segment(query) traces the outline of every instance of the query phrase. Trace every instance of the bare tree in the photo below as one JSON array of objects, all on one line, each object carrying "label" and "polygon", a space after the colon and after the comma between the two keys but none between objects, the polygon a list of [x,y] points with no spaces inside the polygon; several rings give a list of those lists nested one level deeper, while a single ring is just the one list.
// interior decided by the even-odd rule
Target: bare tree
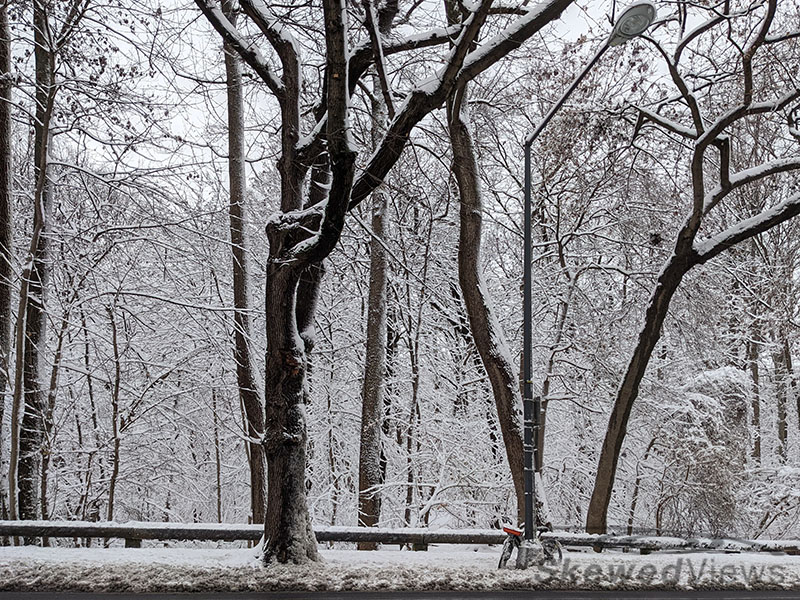
[{"label": "bare tree", "polygon": [[[244,228],[244,218],[246,193],[244,111],[241,64],[241,59],[229,45],[225,45],[224,50],[227,81],[228,131],[229,211],[233,281],[234,309],[234,356],[240,400],[244,408],[248,437],[252,519],[254,523],[263,523],[266,506],[266,465],[263,446],[259,441],[264,433],[264,407],[257,387],[250,347],[250,306],[246,244]],[[224,10],[234,24],[235,16],[229,1]]]},{"label": "bare tree", "polygon": [[51,133],[50,129],[55,93],[55,34],[50,23],[49,8],[43,0],[36,0],[33,6],[33,15],[36,75],[34,130],[34,174],[35,184],[33,228],[30,245],[23,270],[17,317],[16,360],[14,401],[12,408],[12,439],[10,481],[11,518],[36,519],[38,515],[41,465],[41,446],[43,439],[43,419],[46,408],[46,391],[41,379],[45,348],[46,316],[44,304],[47,281],[47,259],[48,243],[45,231],[47,215],[52,203],[52,187],[48,179],[48,159]]},{"label": "bare tree", "polygon": [[518,411],[521,401],[520,391],[513,362],[500,325],[493,313],[491,300],[481,273],[480,252],[483,208],[478,170],[467,115],[467,86],[457,89],[449,101],[447,110],[451,144],[453,149],[453,170],[458,184],[460,203],[460,228],[458,262],[460,284],[474,341],[492,386],[500,426],[516,493],[518,518],[524,521],[524,484],[522,431]]},{"label": "bare tree", "polygon": [[[383,452],[382,445],[382,436],[386,367],[387,295],[388,260],[384,246],[386,242],[386,216],[388,201],[388,192],[380,188],[371,195],[371,237],[369,243],[370,264],[364,377],[362,389],[362,407],[359,462],[359,500],[358,525],[376,526],[380,518],[380,493],[378,487],[384,481],[385,473],[381,465]],[[369,32],[375,66],[373,80],[371,137],[374,146],[380,143],[381,130],[385,128],[389,114],[394,115],[393,102],[385,70],[381,41],[390,31],[391,25],[398,11],[398,0],[387,2],[379,12],[372,0],[364,0],[365,25]],[[373,542],[360,542],[357,547],[362,550],[377,550],[377,544]]]},{"label": "bare tree", "polygon": [[[11,70],[11,47],[8,8],[8,3],[4,1],[0,7],[0,465],[3,465],[3,444],[2,425],[4,421],[5,400],[9,385],[11,344],[12,306],[12,269],[13,247],[12,209],[13,205],[12,122],[12,96],[13,78]],[[7,518],[6,490],[4,482],[0,482],[0,518]]]},{"label": "bare tree", "polygon": [[[410,90],[362,171],[356,174],[356,151],[349,135],[350,96],[374,56],[370,43],[351,50],[347,47],[347,9],[342,0],[327,0],[323,3],[325,28],[325,77],[319,113],[307,137],[301,137],[301,48],[286,21],[261,0],[242,0],[243,11],[269,42],[282,67],[280,78],[257,47],[209,0],[195,1],[224,40],[249,64],[277,98],[281,114],[281,154],[278,165],[281,181],[280,211],[267,224],[270,253],[267,269],[266,310],[269,317],[265,387],[266,421],[265,445],[268,465],[268,502],[264,561],[301,562],[318,558],[305,499],[306,422],[303,404],[307,363],[305,343],[299,334],[299,317],[315,299],[311,294],[298,295],[298,286],[306,269],[321,262],[337,246],[347,211],[360,203],[376,189],[399,158],[412,130],[421,119],[443,104],[452,90],[487,69],[555,18],[570,4],[570,0],[552,0],[525,10],[497,35],[473,51],[473,46],[493,4],[490,0],[479,2],[460,26],[450,31],[437,31],[385,44],[384,55],[442,44],[457,36],[436,77]],[[331,181],[327,201],[314,204],[302,202],[303,181],[323,149],[327,150]]]},{"label": "bare tree", "polygon": [[[710,13],[706,21],[683,36],[670,55],[658,42],[650,40],[667,65],[672,82],[678,91],[677,95],[657,103],[657,108],[636,107],[639,115],[637,130],[653,126],[667,135],[680,137],[688,149],[690,166],[689,211],[675,237],[674,250],[657,279],[637,342],[615,399],[601,451],[595,483],[588,511],[586,526],[590,533],[605,532],[608,509],[618,462],[632,408],[673,297],[684,277],[693,267],[705,263],[731,247],[800,214],[800,195],[779,186],[773,206],[752,215],[741,217],[739,221],[704,239],[697,239],[707,217],[721,202],[741,188],[768,180],[780,181],[779,175],[800,169],[800,156],[787,149],[785,156],[731,173],[731,153],[736,150],[735,125],[754,119],[770,119],[784,111],[800,98],[800,89],[795,82],[783,81],[784,89],[775,94],[766,76],[760,78],[754,63],[755,58],[774,59],[774,48],[792,37],[771,34],[778,6],[777,0],[772,0],[758,7],[726,5],[721,13]],[[712,74],[709,82],[693,86],[691,65],[684,66],[685,51],[703,40],[706,34],[732,40],[726,55],[742,84],[735,99],[727,97],[720,82],[728,77],[727,73]],[[730,24],[751,22],[757,12],[760,19],[741,34],[743,39],[725,38]],[[764,84],[762,98],[757,98],[757,84]],[[689,125],[681,122],[684,106]]]}]

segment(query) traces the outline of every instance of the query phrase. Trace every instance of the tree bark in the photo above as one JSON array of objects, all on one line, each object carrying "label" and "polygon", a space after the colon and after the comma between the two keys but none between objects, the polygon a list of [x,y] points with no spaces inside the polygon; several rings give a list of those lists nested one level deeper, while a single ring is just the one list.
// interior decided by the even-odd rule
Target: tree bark
[{"label": "tree bark", "polygon": [[49,243],[45,232],[47,217],[52,201],[52,188],[48,178],[48,151],[51,135],[49,126],[54,94],[54,57],[48,33],[47,8],[42,0],[35,0],[33,10],[36,75],[35,110],[34,170],[36,185],[34,218],[28,269],[23,273],[25,292],[20,294],[22,310],[18,311],[18,326],[25,329],[21,340],[23,347],[17,368],[21,370],[21,388],[23,404],[19,436],[17,477],[19,519],[36,519],[39,515],[39,495],[42,457],[43,419],[46,406],[46,393],[41,383],[46,345],[46,314],[44,309],[49,267],[47,263]]},{"label": "tree bark", "polygon": [[228,131],[228,163],[230,194],[229,213],[232,259],[234,308],[234,356],[239,394],[245,411],[249,441],[249,458],[252,522],[263,523],[266,506],[266,469],[263,445],[259,441],[264,433],[264,407],[259,395],[253,368],[250,347],[250,332],[248,278],[244,224],[246,184],[244,134],[244,106],[242,92],[242,77],[240,59],[226,43],[224,50],[227,81]]},{"label": "tree bark", "polygon": [[[362,390],[362,406],[359,454],[359,491],[358,526],[376,527],[380,519],[381,495],[377,487],[383,483],[385,468],[382,464],[382,447],[386,366],[387,306],[387,286],[388,262],[385,249],[386,231],[385,217],[388,204],[387,193],[379,188],[372,195],[371,237],[369,243],[370,262],[364,375]],[[376,74],[373,78],[372,124],[373,147],[379,142],[381,129],[385,126],[386,106],[375,90],[383,85]],[[374,542],[359,542],[358,550],[377,550],[378,544]],[[371,0],[366,0],[366,4],[371,5]]]},{"label": "tree bark", "polygon": [[458,256],[458,275],[474,341],[492,386],[499,421],[516,495],[518,518],[521,523],[524,519],[524,484],[522,432],[518,409],[521,405],[519,386],[512,360],[500,325],[491,309],[491,301],[481,274],[480,257],[483,207],[476,160],[466,112],[466,90],[462,88],[448,101],[447,109],[450,138],[454,156],[452,168],[458,184],[460,200],[460,226]]},{"label": "tree bark", "polygon": [[[0,7],[0,472],[5,473],[3,467],[3,428],[6,393],[9,388],[9,371],[11,347],[11,326],[13,237],[12,218],[13,196],[12,129],[11,113],[12,99],[11,54],[10,33],[8,15],[8,5],[5,1]],[[8,519],[5,481],[0,478],[0,518]]]},{"label": "tree bark", "polygon": [[[297,286],[300,275],[297,270],[270,260],[267,272],[266,312],[268,316],[265,391],[266,411],[265,449],[268,467],[267,510],[265,517],[265,536],[264,561],[292,562],[298,564],[318,560],[316,544],[307,507],[305,484],[305,472],[307,436],[304,396],[306,361],[304,345],[298,333],[295,311]],[[270,256],[281,245],[277,237],[270,240]]]},{"label": "tree bark", "polygon": [[688,250],[682,252],[677,250],[660,275],[645,315],[645,321],[610,415],[608,427],[600,455],[595,484],[588,508],[586,529],[588,533],[605,533],[607,524],[607,512],[610,500],[619,457],[631,411],[653,350],[660,338],[661,329],[669,308],[670,302],[684,276],[695,263],[690,245]]},{"label": "tree bark", "polygon": [[[363,385],[359,464],[359,526],[376,526],[380,516],[380,494],[376,487],[382,482],[381,457],[383,408],[385,385],[387,300],[386,295],[387,261],[383,245],[385,237],[385,223],[384,218],[387,202],[385,194],[379,191],[373,194],[372,218],[371,223],[373,237],[370,242],[370,274],[368,298],[367,334]],[[359,543],[359,549],[366,550],[377,549],[377,543]]]}]

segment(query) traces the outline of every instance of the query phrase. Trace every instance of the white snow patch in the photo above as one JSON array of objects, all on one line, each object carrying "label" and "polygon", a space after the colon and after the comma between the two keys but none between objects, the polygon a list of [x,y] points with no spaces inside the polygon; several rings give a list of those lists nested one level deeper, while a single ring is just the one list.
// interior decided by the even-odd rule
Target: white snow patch
[{"label": "white snow patch", "polygon": [[797,557],[760,554],[684,553],[662,553],[643,556],[632,553],[606,552],[567,552],[562,563],[520,571],[497,568],[500,546],[432,546],[428,552],[414,552],[387,547],[375,552],[321,548],[323,564],[259,566],[255,549],[215,549],[147,548],[137,549],[0,547],[0,590],[35,591],[52,590],[152,592],[295,590],[486,590],[551,588],[558,589],[694,589],[709,588],[754,589],[765,588],[800,589],[800,562]]}]

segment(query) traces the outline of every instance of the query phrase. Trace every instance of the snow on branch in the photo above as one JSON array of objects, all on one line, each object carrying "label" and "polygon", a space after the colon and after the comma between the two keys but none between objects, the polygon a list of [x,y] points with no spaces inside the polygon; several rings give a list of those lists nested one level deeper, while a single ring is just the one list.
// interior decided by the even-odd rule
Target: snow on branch
[{"label": "snow on branch", "polygon": [[732,190],[757,181],[766,177],[780,173],[800,169],[800,156],[794,156],[773,160],[751,168],[740,171],[730,176],[727,182],[718,186],[707,194],[703,212],[707,213]]},{"label": "snow on branch", "polygon": [[[673,61],[659,42],[649,36],[643,35],[641,37],[651,43],[661,55],[668,69],[671,78],[673,82],[690,111],[695,129],[700,135],[704,130],[704,124],[698,102],[694,94],[694,90],[691,90],[678,69],[678,63]],[[679,52],[675,57],[680,58]]]},{"label": "snow on branch", "polygon": [[[461,24],[445,28],[435,28],[420,34],[412,35],[398,40],[386,42],[382,41],[382,55],[387,56],[407,51],[431,47],[447,43],[462,31]],[[351,51],[348,63],[348,80],[349,90],[352,95],[358,83],[373,61],[374,52],[371,42],[367,41]],[[319,152],[326,128],[327,114],[323,108],[321,117],[309,133],[298,140],[297,147],[298,161],[306,162]]]},{"label": "snow on branch", "polygon": [[792,39],[800,38],[800,31],[792,31],[784,34],[780,34],[772,36],[768,36],[764,41],[765,44],[770,44],[777,43],[785,41]]},{"label": "snow on branch", "polygon": [[700,24],[686,34],[678,43],[673,55],[673,61],[676,65],[680,60],[681,54],[688,44],[717,25],[731,17],[728,15],[716,15],[716,16]]},{"label": "snow on branch", "polygon": [[293,73],[299,73],[299,45],[289,31],[279,23],[277,18],[268,6],[261,0],[239,0],[244,11],[253,21],[268,40],[280,57],[283,68]]},{"label": "snow on branch", "polygon": [[236,50],[245,62],[261,77],[276,96],[281,97],[284,91],[283,86],[274,73],[265,58],[251,41],[247,40],[242,34],[230,21],[224,14],[218,5],[212,0],[195,0],[196,4],[212,25],[228,44]]},{"label": "snow on branch", "polygon": [[[417,86],[398,110],[383,139],[369,159],[366,167],[355,182],[349,207],[354,208],[379,186],[400,155],[412,130],[423,117],[443,104],[450,92],[456,87],[464,84],[504,57],[549,23],[556,19],[574,0],[549,0],[536,6],[510,26],[477,49],[465,55],[462,49],[470,47],[479,30],[478,24],[486,15],[475,14],[466,21],[454,49],[449,56],[449,62],[438,76]],[[481,4],[478,10],[489,10],[490,1]]]},{"label": "snow on branch", "polygon": [[705,146],[711,143],[728,127],[735,122],[745,117],[753,116],[775,112],[782,110],[797,99],[800,98],[800,89],[792,89],[781,97],[775,100],[756,103],[745,103],[733,108],[722,115],[701,135],[697,142],[698,146]]},{"label": "snow on branch", "polygon": [[722,232],[704,241],[695,243],[694,248],[697,255],[696,264],[702,264],[713,258],[727,249],[743,241],[766,231],[773,227],[790,219],[800,214],[800,194],[796,194],[769,209],[742,221]]},{"label": "snow on branch", "polygon": [[459,36],[454,42],[454,46],[450,54],[446,60],[445,66],[439,78],[440,84],[455,79],[456,75],[461,69],[472,44],[477,38],[478,34],[484,23],[492,4],[492,0],[483,0],[478,7],[464,22],[464,26]]},{"label": "snow on branch", "polygon": [[690,139],[696,139],[698,135],[697,131],[676,122],[648,109],[638,106],[634,106],[645,119],[652,122],[657,125],[682,137]]},{"label": "snow on branch", "polygon": [[528,39],[545,25],[558,18],[563,11],[571,4],[573,0],[552,0],[548,2],[542,2],[533,7],[523,16],[484,43],[481,47],[472,52],[466,59],[458,77],[459,85],[472,79],[512,51],[518,48]]}]

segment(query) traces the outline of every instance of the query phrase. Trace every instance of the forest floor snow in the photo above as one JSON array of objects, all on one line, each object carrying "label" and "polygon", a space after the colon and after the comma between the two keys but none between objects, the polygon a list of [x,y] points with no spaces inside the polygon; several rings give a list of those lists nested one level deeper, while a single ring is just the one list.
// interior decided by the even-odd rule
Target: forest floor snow
[{"label": "forest floor snow", "polygon": [[494,546],[431,546],[428,552],[402,551],[390,546],[376,552],[322,548],[323,563],[302,566],[273,565],[261,568],[254,549],[135,548],[0,547],[0,591],[202,592],[213,591],[334,591],[556,589],[800,589],[800,557],[768,554],[664,553],[644,555],[616,552],[566,552],[562,563],[525,570],[496,569],[501,548]]}]

